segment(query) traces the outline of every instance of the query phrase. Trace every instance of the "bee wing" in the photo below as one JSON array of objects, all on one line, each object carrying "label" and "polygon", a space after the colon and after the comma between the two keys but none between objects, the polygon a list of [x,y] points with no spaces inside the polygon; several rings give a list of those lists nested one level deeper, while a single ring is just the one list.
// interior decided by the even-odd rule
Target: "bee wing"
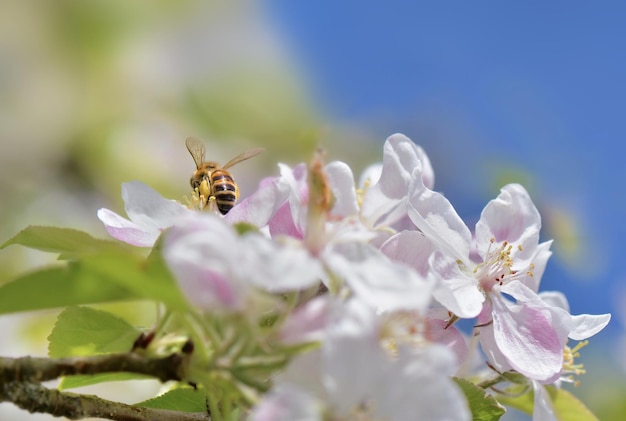
[{"label": "bee wing", "polygon": [[196,138],[192,137],[188,137],[185,143],[187,148],[189,152],[193,158],[197,168],[200,168],[201,164],[205,161],[205,144]]},{"label": "bee wing", "polygon": [[235,165],[241,162],[249,159],[261,153],[266,149],[262,148],[255,148],[244,152],[232,159],[221,168],[226,169]]}]

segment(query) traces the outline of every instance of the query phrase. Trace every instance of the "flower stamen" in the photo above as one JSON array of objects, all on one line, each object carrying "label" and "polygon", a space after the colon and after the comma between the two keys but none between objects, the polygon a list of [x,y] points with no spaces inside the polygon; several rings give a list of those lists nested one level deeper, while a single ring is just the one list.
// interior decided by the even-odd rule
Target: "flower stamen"
[{"label": "flower stamen", "polygon": [[586,373],[586,371],[583,364],[575,364],[575,359],[580,357],[579,351],[590,342],[586,340],[581,342],[579,342],[573,349],[566,345],[563,352],[564,360],[561,380],[572,383],[577,387],[581,382],[573,377],[578,376]]},{"label": "flower stamen", "polygon": [[494,285],[503,285],[513,280],[520,279],[524,276],[534,277],[533,270],[535,265],[530,263],[527,271],[520,271],[512,269],[515,263],[513,253],[514,248],[519,251],[523,250],[522,245],[517,245],[511,244],[505,240],[499,247],[495,246],[496,240],[492,237],[486,253],[485,260],[475,266],[473,273],[478,279],[482,288],[486,291],[490,291]]}]

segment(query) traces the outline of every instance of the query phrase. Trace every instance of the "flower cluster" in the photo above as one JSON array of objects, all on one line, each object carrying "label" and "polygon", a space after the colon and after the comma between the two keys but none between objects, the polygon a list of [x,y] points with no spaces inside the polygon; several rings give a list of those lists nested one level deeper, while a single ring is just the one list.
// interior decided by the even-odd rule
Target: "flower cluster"
[{"label": "flower cluster", "polygon": [[[517,372],[535,389],[535,413],[538,419],[555,419],[544,385],[557,384],[569,374],[564,356],[568,339],[581,341],[597,333],[609,323],[610,315],[571,315],[564,295],[558,292],[539,292],[540,281],[550,255],[551,241],[540,242],[541,218],[527,191],[519,184],[505,185],[498,196],[486,205],[472,233],[446,198],[434,189],[434,172],[425,152],[404,135],[394,134],[385,143],[382,163],[368,168],[357,185],[350,167],[341,161],[325,164],[319,152],[308,165],[280,166],[280,175],[262,180],[258,189],[224,216],[209,212],[196,212],[163,197],[137,181],[122,186],[129,221],[105,208],[97,214],[113,237],[137,246],[152,246],[163,232],[162,254],[190,303],[201,311],[254,316],[256,312],[266,311],[268,295],[279,307],[286,294],[297,293],[299,300],[281,319],[279,340],[285,344],[316,342],[318,346],[294,357],[272,380],[272,388],[259,398],[250,415],[253,420],[319,420],[330,415],[331,419],[434,419],[467,420],[471,418],[465,397],[451,376],[479,379],[487,372]],[[469,335],[456,328],[456,320],[474,319]],[[490,368],[478,362],[477,341]]]}]

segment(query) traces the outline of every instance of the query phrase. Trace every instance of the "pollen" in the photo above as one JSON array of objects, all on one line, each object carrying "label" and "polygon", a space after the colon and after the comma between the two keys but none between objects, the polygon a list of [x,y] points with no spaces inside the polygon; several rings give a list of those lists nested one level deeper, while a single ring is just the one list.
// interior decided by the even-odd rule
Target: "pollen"
[{"label": "pollen", "polygon": [[211,211],[218,212],[217,206],[216,202],[215,197],[211,196],[208,201],[205,196],[199,192],[198,188],[196,188],[192,191],[190,196],[183,196],[183,202],[186,207],[191,210],[198,211],[210,210]]}]

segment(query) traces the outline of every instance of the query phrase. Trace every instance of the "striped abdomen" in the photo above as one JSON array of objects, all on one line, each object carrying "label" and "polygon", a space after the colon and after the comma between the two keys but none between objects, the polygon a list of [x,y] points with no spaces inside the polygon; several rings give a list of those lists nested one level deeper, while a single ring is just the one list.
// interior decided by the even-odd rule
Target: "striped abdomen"
[{"label": "striped abdomen", "polygon": [[225,214],[232,209],[236,202],[239,194],[237,186],[229,172],[225,170],[218,169],[211,172],[211,193],[215,198],[218,209],[220,213]]}]

